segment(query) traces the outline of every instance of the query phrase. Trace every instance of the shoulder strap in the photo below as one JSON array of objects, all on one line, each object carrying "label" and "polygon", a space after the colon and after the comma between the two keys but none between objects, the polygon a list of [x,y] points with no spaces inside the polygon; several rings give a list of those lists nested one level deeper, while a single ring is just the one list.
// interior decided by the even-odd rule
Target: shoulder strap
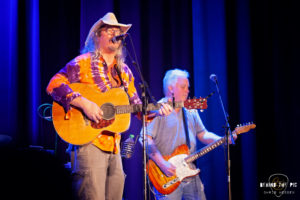
[{"label": "shoulder strap", "polygon": [[115,65],[115,68],[117,72],[119,78],[121,82],[121,87],[122,85],[124,89],[127,94],[128,94],[128,93],[127,89],[124,84],[121,76],[121,73],[117,65]]},{"label": "shoulder strap", "polygon": [[186,112],[184,108],[182,108],[183,121],[185,132],[187,146],[190,148],[190,141],[188,129],[187,121]]}]

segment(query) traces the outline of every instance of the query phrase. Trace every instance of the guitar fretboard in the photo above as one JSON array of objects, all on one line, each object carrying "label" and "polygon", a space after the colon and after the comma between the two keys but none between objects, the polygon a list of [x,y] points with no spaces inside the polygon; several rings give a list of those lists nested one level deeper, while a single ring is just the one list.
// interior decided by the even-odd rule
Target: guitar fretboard
[{"label": "guitar fretboard", "polygon": [[218,140],[214,142],[213,143],[208,145],[197,151],[189,156],[185,158],[185,160],[187,163],[192,162],[202,156],[214,149],[222,144],[226,142],[226,141],[225,137],[223,137]]},{"label": "guitar fretboard", "polygon": [[[185,158],[185,160],[187,163],[192,162],[200,157],[214,149],[222,144],[226,142],[226,137],[224,136],[218,140],[206,146],[192,154]],[[256,125],[252,123],[248,123],[248,124],[241,126],[236,127],[234,131],[232,133],[234,137],[236,137],[238,133],[239,134],[247,132],[251,129],[253,129],[257,126]]]},{"label": "guitar fretboard", "polygon": [[[133,105],[123,105],[115,106],[116,112],[116,114],[135,113],[138,112],[142,112],[142,105],[140,104],[137,104]],[[159,110],[162,104],[160,103],[156,104],[148,104],[147,111]],[[173,106],[173,102],[167,102],[169,105],[175,108],[179,108],[184,107],[184,102],[182,101],[176,101],[178,102],[174,102],[174,106]]]}]

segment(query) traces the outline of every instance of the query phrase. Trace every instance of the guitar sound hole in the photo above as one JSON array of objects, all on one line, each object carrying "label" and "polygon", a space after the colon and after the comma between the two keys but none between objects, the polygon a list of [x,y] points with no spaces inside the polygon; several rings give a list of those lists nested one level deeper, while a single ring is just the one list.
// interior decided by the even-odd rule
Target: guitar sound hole
[{"label": "guitar sound hole", "polygon": [[103,111],[103,119],[108,120],[110,120],[114,118],[115,114],[115,109],[113,104],[109,103],[106,103],[101,106],[101,110]]}]

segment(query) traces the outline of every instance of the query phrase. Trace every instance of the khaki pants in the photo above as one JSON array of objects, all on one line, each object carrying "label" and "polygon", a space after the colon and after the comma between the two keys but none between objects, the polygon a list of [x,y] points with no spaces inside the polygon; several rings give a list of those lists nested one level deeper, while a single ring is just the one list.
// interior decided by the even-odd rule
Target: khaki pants
[{"label": "khaki pants", "polygon": [[120,154],[116,154],[108,153],[104,152],[92,144],[85,145],[75,148],[75,150],[71,152],[71,156],[72,170],[74,177],[74,187],[78,195],[79,199],[83,200],[121,200],[123,192],[125,178],[122,166],[122,162]]}]

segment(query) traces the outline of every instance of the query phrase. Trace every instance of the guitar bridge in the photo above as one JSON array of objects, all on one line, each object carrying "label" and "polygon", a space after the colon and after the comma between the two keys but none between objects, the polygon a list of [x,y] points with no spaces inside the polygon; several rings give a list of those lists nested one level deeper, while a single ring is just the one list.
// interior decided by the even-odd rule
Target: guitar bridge
[{"label": "guitar bridge", "polygon": [[114,118],[110,120],[101,119],[100,118],[99,123],[94,123],[96,122],[91,121],[91,127],[95,129],[101,129],[106,127],[112,124],[115,120],[115,118]]},{"label": "guitar bridge", "polygon": [[164,190],[165,189],[169,187],[180,180],[179,179],[178,177],[170,181],[163,185]]}]

